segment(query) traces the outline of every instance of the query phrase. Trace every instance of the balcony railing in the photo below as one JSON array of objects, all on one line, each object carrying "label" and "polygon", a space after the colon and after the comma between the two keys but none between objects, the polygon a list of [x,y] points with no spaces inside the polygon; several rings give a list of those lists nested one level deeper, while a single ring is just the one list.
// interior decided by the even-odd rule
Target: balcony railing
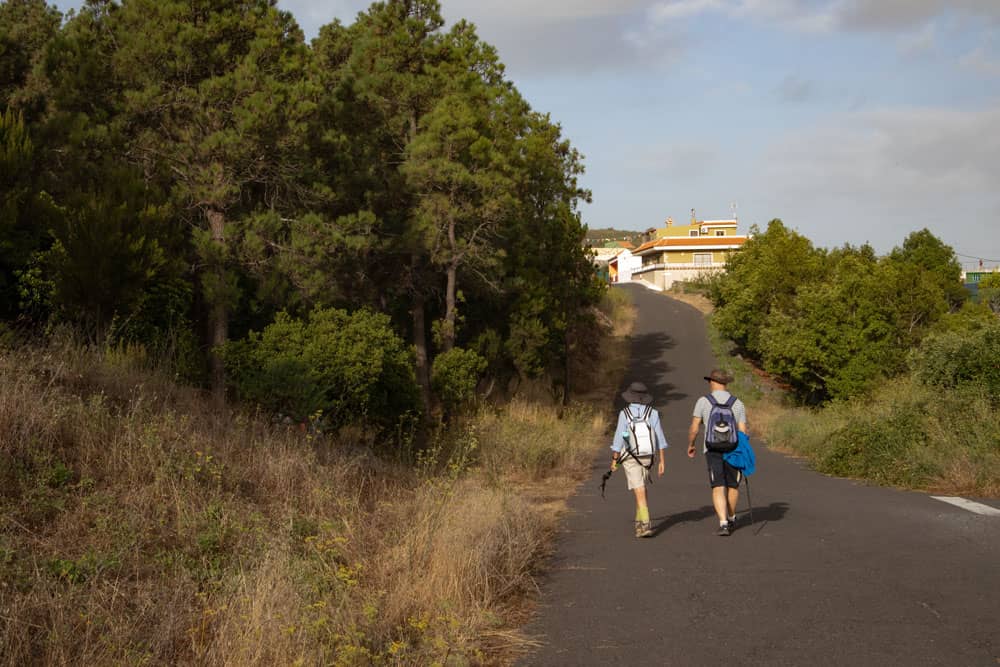
[{"label": "balcony railing", "polygon": [[651,271],[662,270],[720,270],[725,268],[725,262],[697,263],[692,262],[690,263],[660,263],[644,265],[640,268],[633,269],[632,274]]}]

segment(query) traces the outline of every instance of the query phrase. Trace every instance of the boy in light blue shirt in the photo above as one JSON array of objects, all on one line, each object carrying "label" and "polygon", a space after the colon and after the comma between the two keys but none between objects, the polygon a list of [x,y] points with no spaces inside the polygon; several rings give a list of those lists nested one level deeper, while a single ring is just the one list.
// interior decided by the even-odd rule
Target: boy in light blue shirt
[{"label": "boy in light blue shirt", "polygon": [[664,451],[668,446],[662,428],[658,411],[652,407],[652,397],[643,383],[634,381],[622,395],[627,405],[619,414],[612,446],[611,471],[615,470],[620,463],[625,471],[628,488],[634,492],[636,501],[635,532],[636,537],[650,537],[653,533],[651,524],[645,487],[654,459],[658,459],[658,477],[665,473]]}]

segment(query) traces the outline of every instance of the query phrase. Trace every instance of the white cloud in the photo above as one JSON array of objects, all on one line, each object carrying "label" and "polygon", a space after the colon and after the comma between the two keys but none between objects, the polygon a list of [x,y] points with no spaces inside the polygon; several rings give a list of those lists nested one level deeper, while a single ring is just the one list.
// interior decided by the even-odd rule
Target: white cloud
[{"label": "white cloud", "polygon": [[960,64],[964,67],[966,67],[991,77],[1000,77],[1000,59],[996,59],[987,51],[985,47],[980,47],[960,58]]},{"label": "white cloud", "polygon": [[1000,20],[1000,3],[995,0],[838,0],[838,14],[842,24],[849,28],[872,29],[894,29],[921,23],[949,12],[957,13],[994,20]]},{"label": "white cloud", "polygon": [[812,81],[804,79],[794,74],[789,74],[779,83],[775,89],[775,93],[780,101],[790,103],[801,103],[809,101],[817,95],[816,86]]},{"label": "white cloud", "polygon": [[659,23],[685,18],[709,11],[717,11],[726,9],[728,5],[722,0],[670,0],[655,4],[649,10],[649,15],[651,19]]},{"label": "white cloud", "polygon": [[909,57],[919,56],[937,51],[937,32],[933,23],[928,23],[916,31],[910,32],[902,36],[897,39],[897,48],[900,54]]},{"label": "white cloud", "polygon": [[443,12],[450,20],[462,17],[477,21],[491,20],[516,21],[523,25],[539,22],[550,23],[556,21],[618,16],[630,13],[649,4],[650,0],[564,0],[560,2],[547,2],[543,0],[507,0],[503,2],[485,2],[481,0],[443,0],[442,5]]},{"label": "white cloud", "polygon": [[1000,53],[997,53],[996,45],[998,40],[996,33],[988,36],[980,46],[961,57],[959,61],[961,66],[989,77],[1000,77]]},{"label": "white cloud", "polygon": [[745,18],[779,25],[802,32],[824,32],[834,30],[879,30],[894,31],[921,25],[949,13],[1000,22],[1000,3],[996,0],[664,0],[650,7],[650,17],[661,22],[686,18],[709,12],[721,13],[734,18]]},{"label": "white cloud", "polygon": [[988,240],[991,212],[1000,202],[995,186],[1000,178],[1000,135],[994,131],[1000,124],[1000,106],[985,110],[899,109],[837,115],[821,127],[789,133],[766,154],[761,172],[754,177],[754,187],[768,207],[822,246],[870,241],[881,251],[900,243],[908,233],[926,227],[956,246],[990,242],[1000,252],[1000,239]]}]

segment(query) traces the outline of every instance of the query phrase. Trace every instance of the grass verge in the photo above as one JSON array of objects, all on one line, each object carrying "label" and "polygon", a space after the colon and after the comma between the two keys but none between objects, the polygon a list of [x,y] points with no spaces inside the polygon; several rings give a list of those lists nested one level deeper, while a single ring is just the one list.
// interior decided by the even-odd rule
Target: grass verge
[{"label": "grass verge", "polygon": [[[585,473],[590,456],[607,429],[605,405],[580,403],[561,410],[516,401],[499,408],[486,408],[441,433],[413,466],[390,463],[340,441],[298,431],[246,412],[213,413],[202,395],[147,369],[127,352],[96,351],[65,342],[0,354],[0,660],[1,664],[422,665],[506,664],[532,644],[516,632],[526,613],[562,504]],[[613,366],[591,369],[590,390],[618,386]],[[604,359],[621,360],[621,342],[607,337]]]}]

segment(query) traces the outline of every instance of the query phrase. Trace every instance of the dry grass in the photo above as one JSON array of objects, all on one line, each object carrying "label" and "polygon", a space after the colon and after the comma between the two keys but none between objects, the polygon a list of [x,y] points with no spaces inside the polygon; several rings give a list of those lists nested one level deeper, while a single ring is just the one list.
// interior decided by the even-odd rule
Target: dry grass
[{"label": "dry grass", "polygon": [[714,307],[710,300],[703,294],[694,292],[684,292],[678,289],[664,293],[669,297],[690,305],[694,307],[706,315],[710,314],[714,311]]},{"label": "dry grass", "polygon": [[[579,404],[564,410],[516,401],[454,426],[414,469],[391,464],[327,438],[312,438],[247,413],[214,414],[203,395],[149,370],[137,351],[98,352],[64,341],[44,349],[22,349],[0,355],[0,664],[368,665],[505,664],[531,644],[515,632],[535,591],[535,581],[563,501],[572,493],[606,429],[604,406]],[[591,368],[614,391],[614,367]]]}]

